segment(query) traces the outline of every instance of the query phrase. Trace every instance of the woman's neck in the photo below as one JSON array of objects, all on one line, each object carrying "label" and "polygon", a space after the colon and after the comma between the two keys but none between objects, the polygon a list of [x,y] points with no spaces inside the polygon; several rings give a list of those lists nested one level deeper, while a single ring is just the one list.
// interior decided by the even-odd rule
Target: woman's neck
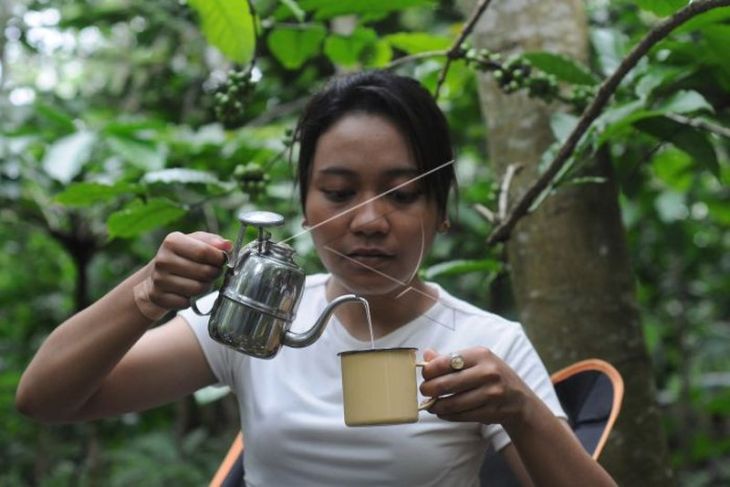
[{"label": "woman's neck", "polygon": [[[373,328],[374,337],[378,338],[387,335],[425,313],[438,300],[438,292],[419,280],[413,280],[409,286],[395,291],[386,295],[361,296],[368,301]],[[360,303],[353,302],[339,306],[335,311],[337,318],[354,338],[365,341],[370,339],[370,333],[364,308]],[[326,298],[330,301],[341,295],[351,293],[347,289],[337,283],[334,278],[330,278],[326,287]]]}]

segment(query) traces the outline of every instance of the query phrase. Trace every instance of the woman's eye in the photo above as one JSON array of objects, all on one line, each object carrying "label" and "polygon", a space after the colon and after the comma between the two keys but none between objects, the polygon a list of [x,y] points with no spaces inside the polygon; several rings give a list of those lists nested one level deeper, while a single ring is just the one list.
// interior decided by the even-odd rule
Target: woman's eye
[{"label": "woman's eye", "polygon": [[350,190],[324,190],[323,188],[322,192],[329,201],[340,203],[340,202],[344,202],[351,198],[354,192]]},{"label": "woman's eye", "polygon": [[421,196],[422,192],[420,191],[394,191],[389,194],[393,200],[397,203],[402,204],[409,204],[414,202]]}]

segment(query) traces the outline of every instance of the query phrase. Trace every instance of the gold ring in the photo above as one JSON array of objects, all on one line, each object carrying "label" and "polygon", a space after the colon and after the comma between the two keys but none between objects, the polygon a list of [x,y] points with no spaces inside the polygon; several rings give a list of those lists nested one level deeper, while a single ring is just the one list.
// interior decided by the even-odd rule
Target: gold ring
[{"label": "gold ring", "polygon": [[465,365],[464,357],[457,353],[451,353],[450,356],[450,366],[453,370],[458,371],[463,369]]}]

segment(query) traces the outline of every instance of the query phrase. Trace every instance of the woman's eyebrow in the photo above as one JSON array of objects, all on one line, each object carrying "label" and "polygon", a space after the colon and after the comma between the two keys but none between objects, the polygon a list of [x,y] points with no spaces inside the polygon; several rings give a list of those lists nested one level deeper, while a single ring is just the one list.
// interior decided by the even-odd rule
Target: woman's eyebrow
[{"label": "woman's eyebrow", "polygon": [[[418,169],[410,166],[406,167],[397,167],[385,170],[383,175],[389,178],[402,177],[416,177],[419,173]],[[341,166],[330,166],[318,170],[317,172],[324,175],[334,175],[354,177],[358,175],[358,172],[349,168]]]},{"label": "woman's eyebrow", "polygon": [[395,168],[385,171],[385,175],[392,178],[403,177],[415,177],[421,172],[417,169],[412,167],[405,167],[401,168]]}]

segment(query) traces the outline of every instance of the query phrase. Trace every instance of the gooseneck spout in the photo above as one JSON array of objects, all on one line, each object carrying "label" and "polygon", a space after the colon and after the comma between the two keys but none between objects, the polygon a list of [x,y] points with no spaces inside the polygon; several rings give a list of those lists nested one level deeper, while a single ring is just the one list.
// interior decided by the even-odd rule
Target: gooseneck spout
[{"label": "gooseneck spout", "polygon": [[282,344],[297,348],[307,347],[312,344],[322,335],[331,315],[334,311],[336,307],[347,302],[358,301],[362,302],[367,310],[368,302],[363,298],[353,294],[339,296],[330,302],[321,315],[310,329],[301,333],[295,333],[289,330],[285,333]]}]

